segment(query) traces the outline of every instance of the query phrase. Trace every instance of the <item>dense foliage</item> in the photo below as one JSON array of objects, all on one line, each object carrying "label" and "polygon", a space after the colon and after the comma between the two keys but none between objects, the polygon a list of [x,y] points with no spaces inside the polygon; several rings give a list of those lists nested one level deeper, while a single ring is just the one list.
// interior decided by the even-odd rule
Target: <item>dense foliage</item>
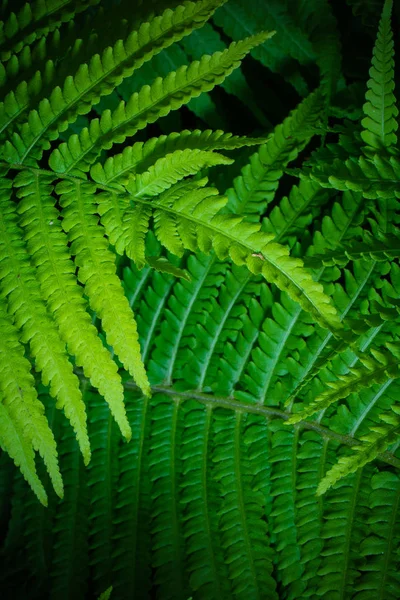
[{"label": "dense foliage", "polygon": [[215,0],[85,0],[2,0],[0,7],[0,465],[1,593],[3,598],[219,599],[398,599],[400,595],[400,423],[399,386],[400,330],[399,207],[400,155],[397,136],[393,23],[400,11],[391,1]]}]

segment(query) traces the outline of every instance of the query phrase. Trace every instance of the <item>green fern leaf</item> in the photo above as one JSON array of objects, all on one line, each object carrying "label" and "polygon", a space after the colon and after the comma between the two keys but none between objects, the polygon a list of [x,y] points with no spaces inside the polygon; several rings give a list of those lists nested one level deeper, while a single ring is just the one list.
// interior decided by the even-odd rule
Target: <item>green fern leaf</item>
[{"label": "green fern leaf", "polygon": [[86,412],[79,388],[79,381],[73,373],[72,366],[67,357],[64,346],[42,300],[39,287],[29,260],[29,255],[23,243],[23,235],[18,225],[15,207],[10,200],[10,182],[3,175],[0,202],[0,261],[2,268],[0,287],[3,294],[8,296],[9,312],[15,316],[16,325],[22,328],[23,334],[22,340],[30,345],[30,350],[36,361],[36,369],[41,372],[44,384],[50,383],[50,392],[57,400],[57,405],[64,410],[76,433],[86,464],[90,459],[90,448],[86,426]]},{"label": "green fern leaf", "polygon": [[[51,179],[28,170],[20,173],[13,182],[19,189],[18,195],[21,199],[17,210],[22,216],[21,225],[25,228],[29,252],[37,269],[37,278],[41,285],[42,296],[52,310],[62,338],[67,344],[69,352],[74,355],[78,366],[83,366],[85,374],[98,389],[108,403],[125,437],[129,440],[131,433],[126,417],[123,399],[123,389],[116,365],[101,342],[86,310],[87,306],[82,296],[81,288],[77,284],[74,276],[75,268],[67,250],[67,238],[62,230],[58,212],[54,206],[56,200],[52,195]],[[57,261],[52,259],[53,253],[57,255]]]},{"label": "green fern leaf", "polygon": [[[150,395],[150,388],[141,358],[136,325],[128,302],[123,293],[120,281],[115,272],[115,260],[113,255],[109,250],[101,230],[97,225],[96,206],[93,201],[94,186],[86,182],[70,182],[64,181],[57,186],[57,193],[61,194],[60,202],[64,210],[63,217],[63,228],[68,234],[71,245],[71,252],[75,257],[75,263],[79,267],[78,280],[85,285],[85,290],[92,308],[102,320],[104,329],[107,333],[107,338],[124,365],[146,395]],[[119,408],[119,415],[117,420],[124,423],[126,419]],[[123,425],[124,430],[128,435],[128,427]],[[107,284],[102,284],[106,276]]]},{"label": "green fern leaf", "polygon": [[17,331],[8,318],[3,303],[0,298],[0,328],[1,332],[0,349],[1,366],[0,371],[0,387],[4,409],[8,414],[8,420],[12,419],[15,430],[21,432],[27,445],[31,445],[42,457],[49,473],[56,493],[61,497],[63,496],[63,486],[58,464],[56,443],[44,413],[44,408],[37,396],[34,379],[30,372],[30,363],[24,356],[24,349],[19,341]]},{"label": "green fern leaf", "polygon": [[[156,231],[161,243],[173,253],[182,254],[184,247],[192,249],[192,239],[190,234],[196,235],[199,249],[207,254],[213,247],[220,260],[230,257],[236,265],[246,265],[252,273],[259,273],[285,291],[306,310],[311,312],[322,326],[337,328],[341,327],[334,308],[323,292],[321,285],[313,281],[311,275],[302,267],[303,263],[298,259],[290,258],[287,248],[271,241],[271,236],[260,233],[260,225],[243,222],[243,218],[225,214],[216,214],[225,203],[223,198],[214,198],[219,193],[211,188],[201,189],[197,181],[193,190],[193,184],[178,184],[153,201],[135,198],[135,202],[155,209]],[[178,230],[178,222],[182,226]],[[164,219],[164,214],[169,217]]]},{"label": "green fern leaf", "polygon": [[209,91],[224,80],[233,70],[239,66],[241,61],[251,49],[269,38],[271,34],[263,32],[240,42],[234,43],[226,50],[210,56],[205,56],[199,61],[192,62],[189,67],[183,66],[163,79],[157,78],[151,86],[144,86],[138,93],[134,93],[127,103],[122,102],[112,113],[108,110],[104,111],[100,120],[91,120],[88,128],[84,128],[79,136],[73,135],[66,144],[62,144],[50,155],[49,164],[53,170],[60,173],[75,173],[79,171],[87,171],[100,154],[102,148],[111,148],[114,143],[123,143],[128,136],[133,136],[137,131],[173,110],[177,109],[205,91]]},{"label": "green fern leaf", "polygon": [[360,355],[362,366],[351,369],[350,374],[341,376],[337,381],[327,383],[331,389],[324,392],[314,400],[302,411],[291,416],[287,423],[292,424],[296,423],[319,411],[328,407],[333,403],[359,390],[363,387],[367,387],[374,383],[382,383],[388,378],[396,378],[400,376],[400,372],[398,366],[398,362],[391,353],[372,349],[372,356],[366,355]]},{"label": "green fern leaf", "polygon": [[[324,187],[336,189],[341,191],[350,190],[362,193],[364,197],[370,199],[398,197],[399,193],[398,188],[398,183],[400,176],[400,162],[398,158],[393,156],[389,158],[376,154],[370,158],[360,157],[348,158],[346,161],[335,159],[331,164],[323,165],[316,167],[309,172],[311,179],[317,182]],[[307,172],[301,176],[307,177]]]},{"label": "green fern leaf", "polygon": [[106,590],[99,596],[98,600],[109,600],[111,596],[113,590],[113,586],[111,586]]},{"label": "green fern leaf", "polygon": [[148,197],[157,196],[185,177],[194,175],[202,169],[220,164],[232,164],[233,160],[226,157],[218,153],[194,149],[188,149],[184,150],[177,150],[171,154],[159,159],[146,171],[137,175],[131,176],[130,180],[126,186],[126,190],[137,197]]},{"label": "green fern leaf", "polygon": [[149,23],[142,23],[137,31],[132,31],[125,41],[120,40],[112,47],[108,47],[101,55],[95,54],[88,64],[82,64],[74,76],[68,76],[62,87],[57,86],[47,98],[41,100],[37,109],[32,109],[27,118],[20,128],[20,133],[14,132],[11,137],[12,143],[6,144],[5,157],[21,164],[31,157],[40,159],[44,150],[50,149],[50,141],[59,138],[59,133],[67,129],[69,123],[74,122],[78,115],[90,112],[91,106],[99,101],[101,96],[109,94],[124,78],[129,76],[155,53],[189,33],[193,28],[201,26],[211,15],[217,6],[225,0],[202,0],[196,3],[189,2],[178,7],[173,11],[167,9],[160,17],[156,17]]},{"label": "green fern leaf", "polygon": [[228,206],[230,211],[240,215],[245,213],[258,215],[263,213],[266,207],[273,199],[284,170],[288,163],[296,158],[299,153],[305,146],[313,134],[313,128],[319,119],[322,105],[320,92],[316,91],[301,103],[282,124],[278,125],[269,139],[250,159],[249,163],[242,169],[241,175],[234,180],[234,186],[227,191],[229,202]]},{"label": "green fern leaf", "polygon": [[36,469],[33,449],[30,443],[26,439],[22,430],[18,428],[14,420],[3,403],[0,401],[0,443],[1,447],[12,459],[17,466],[39,500],[43,505],[47,506],[48,501],[46,492],[37,474]]},{"label": "green fern leaf", "polygon": [[214,132],[210,130],[203,131],[197,130],[191,131],[185,130],[179,133],[173,133],[156,138],[152,138],[146,142],[138,142],[132,146],[125,147],[123,152],[108,158],[104,165],[97,163],[91,167],[90,174],[94,181],[103,185],[111,186],[123,191],[123,187],[129,180],[130,174],[142,173],[149,169],[161,158],[176,151],[189,149],[206,151],[219,150],[229,150],[263,143],[266,139],[235,136],[231,134],[226,134],[219,130]]},{"label": "green fern leaf", "polygon": [[339,460],[325,476],[321,481],[317,489],[317,494],[322,495],[339,480],[356,471],[376,458],[379,454],[383,452],[392,444],[397,441],[400,431],[400,408],[394,405],[391,412],[381,415],[381,420],[385,422],[385,425],[376,425],[372,427],[370,432],[361,438],[363,443],[354,447],[355,452],[353,454],[341,457]]},{"label": "green fern leaf", "polygon": [[394,88],[394,46],[390,23],[392,0],[385,0],[379,27],[378,35],[374,49],[372,63],[364,107],[365,118],[361,121],[364,129],[361,133],[361,137],[366,144],[368,152],[375,152],[384,149],[389,150],[397,144],[397,138],[396,133],[398,126],[396,119],[398,115],[398,110],[395,103]]},{"label": "green fern leaf", "polygon": [[132,211],[128,211],[124,214],[120,236],[124,238],[123,244],[123,248],[128,256],[135,262],[139,269],[143,267],[146,263],[145,252],[145,237],[149,227],[149,223],[152,212],[150,207],[142,205],[138,205]]}]

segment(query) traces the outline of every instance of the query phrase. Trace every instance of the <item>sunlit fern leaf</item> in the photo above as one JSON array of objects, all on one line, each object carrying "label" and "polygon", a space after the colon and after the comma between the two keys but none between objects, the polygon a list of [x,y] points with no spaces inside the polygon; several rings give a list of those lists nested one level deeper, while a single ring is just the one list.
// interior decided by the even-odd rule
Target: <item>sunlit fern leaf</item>
[{"label": "sunlit fern leaf", "polygon": [[138,205],[132,210],[128,212],[123,216],[122,225],[120,232],[121,238],[123,235],[124,241],[124,249],[127,255],[137,264],[138,268],[143,268],[146,262],[145,253],[145,237],[149,227],[149,223],[152,212],[148,206]]},{"label": "sunlit fern leaf", "polygon": [[[242,71],[240,69],[233,72],[228,79],[223,82],[221,86],[227,93],[237,97],[241,102],[252,114],[263,127],[269,130],[271,125],[255,96]],[[226,46],[219,32],[208,22],[201,30],[201,32],[193,31],[191,35],[182,40],[181,44],[188,56],[192,59],[200,60],[202,53],[207,53],[224,50]],[[189,106],[192,110],[196,110],[192,102]],[[264,27],[268,26],[264,20]],[[219,117],[222,111],[218,111]]]},{"label": "sunlit fern leaf", "polygon": [[[12,428],[9,423],[11,419],[15,431],[20,433],[24,439],[20,447],[26,446],[28,455],[30,446],[41,455],[46,465],[56,492],[59,496],[63,497],[63,487],[57,459],[57,449],[55,440],[44,413],[44,408],[37,396],[34,379],[30,371],[32,366],[24,356],[24,347],[19,341],[17,330],[8,316],[4,302],[0,298],[0,321],[2,334],[0,340],[0,390],[2,398],[2,409],[4,413],[4,422],[11,435]],[[4,437],[4,447],[8,450],[10,445],[7,441],[8,435],[4,430],[2,437]],[[22,472],[26,474],[28,466],[28,460],[25,469],[21,464]],[[39,499],[43,501],[43,494],[39,494]],[[35,485],[36,493],[39,486]],[[11,449],[11,456],[15,453]]]},{"label": "sunlit fern leaf", "polygon": [[8,298],[8,312],[14,316],[17,327],[23,330],[22,342],[29,343],[31,353],[35,358],[36,369],[42,372],[42,379],[45,384],[50,384],[50,393],[57,398],[57,405],[64,410],[76,432],[86,464],[90,459],[90,448],[86,425],[86,413],[79,386],[79,381],[74,374],[65,352],[65,346],[60,339],[54,322],[49,315],[41,296],[39,285],[36,279],[34,270],[29,261],[29,254],[23,242],[23,233],[18,224],[15,203],[10,202],[11,192],[10,187],[11,181],[6,178],[3,171],[0,202],[0,262],[2,266],[2,279],[0,285],[1,292]]},{"label": "sunlit fern leaf", "polygon": [[[18,206],[18,211],[22,216],[21,223],[24,228],[29,252],[37,269],[37,277],[40,283],[43,297],[52,310],[62,338],[67,344],[69,352],[74,355],[78,366],[83,366],[86,375],[109,403],[124,436],[129,438],[131,434],[125,415],[123,400],[123,389],[116,365],[102,344],[86,310],[88,304],[84,301],[81,289],[74,276],[75,268],[67,248],[67,235],[62,231],[59,212],[55,207],[56,199],[51,194],[52,190],[51,183],[53,178],[27,170],[18,174],[14,182],[21,200]],[[58,256],[57,262],[52,259],[53,252]]]},{"label": "sunlit fern leaf", "polygon": [[151,86],[146,85],[138,92],[133,94],[127,102],[121,102],[113,112],[104,111],[101,118],[90,121],[88,128],[84,128],[79,136],[74,135],[69,138],[68,143],[61,144],[51,155],[49,161],[51,168],[60,173],[73,173],[77,171],[87,171],[97,158],[103,148],[110,149],[114,143],[123,143],[127,137],[131,136],[150,123],[187,103],[191,98],[199,96],[202,92],[210,90],[225,79],[233,70],[239,66],[241,61],[252,48],[264,42],[270,37],[270,33],[264,32],[230,45],[224,52],[218,52],[210,56],[206,55],[199,61],[192,62],[188,67],[183,66],[163,79],[158,77]]},{"label": "sunlit fern leaf", "polygon": [[233,160],[219,153],[208,151],[193,149],[186,149],[184,150],[177,150],[156,161],[148,170],[136,175],[132,175],[126,187],[127,191],[137,197],[148,197],[157,196],[179,181],[189,176],[194,175],[202,169],[220,164],[232,164]]},{"label": "sunlit fern leaf", "polygon": [[41,503],[47,506],[47,494],[38,476],[36,471],[34,451],[31,443],[25,437],[23,430],[21,430],[12,414],[10,414],[5,405],[1,401],[0,406],[1,425],[0,430],[0,443],[2,450],[6,452],[13,460],[17,467],[19,467],[24,477]]},{"label": "sunlit fern leaf", "polygon": [[395,103],[394,88],[394,45],[390,22],[392,6],[392,0],[385,0],[372,60],[372,64],[364,108],[365,117],[362,121],[363,130],[361,136],[367,147],[367,152],[375,152],[384,149],[391,150],[397,143],[397,137],[396,133],[398,126],[396,119],[398,115],[398,110]]},{"label": "sunlit fern leaf", "polygon": [[[116,274],[115,257],[110,251],[101,229],[98,225],[98,219],[96,215],[96,206],[93,200],[94,186],[87,182],[70,182],[64,181],[57,186],[57,192],[61,195],[60,202],[63,208],[63,227],[71,244],[71,254],[75,256],[75,264],[79,267],[78,280],[85,285],[85,290],[92,308],[102,320],[104,329],[107,333],[107,339],[122,362],[146,395],[150,395],[150,388],[141,358],[136,326],[133,316],[119,279]],[[121,405],[115,415],[120,423],[126,436],[130,438],[131,432]]]},{"label": "sunlit fern leaf", "polygon": [[177,151],[193,149],[198,151],[229,150],[264,143],[265,139],[236,136],[226,134],[219,130],[215,131],[207,130],[202,132],[198,130],[192,131],[185,130],[179,133],[173,133],[150,139],[146,142],[138,142],[132,146],[127,146],[122,152],[107,159],[104,165],[97,163],[91,167],[90,174],[95,181],[103,185],[112,186],[122,191],[124,186],[129,180],[130,175],[147,171],[160,159]]}]

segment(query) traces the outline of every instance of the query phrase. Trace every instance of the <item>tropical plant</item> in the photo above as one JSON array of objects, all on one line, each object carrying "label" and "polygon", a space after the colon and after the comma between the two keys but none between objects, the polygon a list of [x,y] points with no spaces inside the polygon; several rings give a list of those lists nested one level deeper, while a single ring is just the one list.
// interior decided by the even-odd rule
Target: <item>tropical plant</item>
[{"label": "tropical plant", "polygon": [[[360,92],[361,85],[341,61],[340,18],[326,1],[290,2],[252,0],[148,1],[108,1],[36,0],[29,4],[1,3],[0,208],[0,525],[4,534],[0,581],[3,598],[201,598],[291,599],[316,598],[400,598],[400,480],[398,379],[400,298],[398,190],[400,168],[390,0],[384,2],[363,105]],[[262,72],[270,82],[277,76],[285,93],[298,101],[280,124],[251,77]],[[234,135],[218,128],[231,124],[226,93],[234,104],[233,123],[241,110],[253,127]],[[363,2],[348,1],[358,27]]]}]

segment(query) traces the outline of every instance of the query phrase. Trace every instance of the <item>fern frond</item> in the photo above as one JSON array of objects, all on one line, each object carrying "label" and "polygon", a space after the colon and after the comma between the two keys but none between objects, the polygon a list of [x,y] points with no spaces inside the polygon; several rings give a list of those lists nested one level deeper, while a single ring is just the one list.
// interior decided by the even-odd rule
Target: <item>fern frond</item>
[{"label": "fern frond", "polygon": [[[131,433],[126,417],[123,399],[123,389],[116,365],[108,352],[104,347],[86,310],[87,306],[80,287],[75,278],[75,266],[71,259],[67,249],[68,238],[62,230],[58,212],[55,206],[56,200],[52,195],[52,176],[39,175],[35,171],[25,170],[17,175],[13,183],[19,189],[18,195],[21,199],[18,208],[27,241],[28,250],[37,269],[37,278],[40,283],[42,295],[53,314],[62,338],[67,343],[68,351],[75,356],[77,366],[82,366],[85,374],[98,389],[107,402],[121,429],[122,434],[129,440]],[[55,261],[52,256],[58,256]]]},{"label": "fern frond", "polygon": [[233,187],[226,192],[229,200],[228,207],[231,212],[238,214],[253,214],[258,215],[263,213],[268,203],[272,201],[285,168],[289,162],[295,159],[313,135],[313,128],[319,120],[322,105],[320,92],[316,91],[305,99],[281,124],[277,126],[266,144],[262,145],[258,151],[250,157],[250,162],[242,170],[241,175],[235,179]]},{"label": "fern frond", "polygon": [[381,420],[386,424],[375,425],[371,427],[369,433],[361,437],[362,444],[354,446],[354,453],[339,458],[338,462],[331,469],[320,482],[317,489],[317,494],[322,495],[339,480],[356,471],[368,463],[374,460],[379,454],[383,452],[392,444],[398,440],[400,432],[400,410],[399,406],[393,406],[391,411],[380,415]]},{"label": "fern frond", "polygon": [[394,45],[390,22],[392,7],[392,0],[385,0],[379,25],[379,29],[375,46],[373,51],[372,66],[370,70],[370,78],[367,84],[366,102],[363,108],[365,117],[362,121],[363,130],[360,135],[367,146],[367,152],[375,152],[385,149],[389,150],[397,144],[397,137],[396,133],[398,126],[396,119],[398,115],[394,93]]},{"label": "fern frond", "polygon": [[305,257],[304,261],[305,265],[311,268],[316,268],[322,265],[336,265],[345,266],[348,262],[363,259],[368,259],[376,261],[385,261],[394,259],[400,257],[400,240],[398,236],[393,234],[380,234],[378,239],[366,231],[363,236],[363,241],[350,243],[339,247],[335,252],[329,252],[320,255],[316,254],[311,257]]},{"label": "fern frond", "polygon": [[106,48],[101,55],[95,54],[88,63],[82,64],[74,76],[68,76],[62,87],[57,86],[46,99],[41,100],[37,108],[31,110],[25,122],[21,125],[19,133],[14,132],[5,149],[5,157],[15,162],[22,163],[31,158],[41,158],[43,151],[50,148],[50,141],[58,138],[60,132],[65,131],[70,123],[74,122],[79,114],[88,114],[92,105],[97,103],[101,96],[110,94],[123,79],[129,76],[156,53],[189,33],[193,28],[201,26],[211,15],[219,4],[226,0],[202,0],[196,3],[191,2],[178,6],[175,10],[167,9],[161,16],[153,18],[150,23],[142,23],[138,30],[132,31],[125,41],[119,39],[114,46]]},{"label": "fern frond", "polygon": [[86,390],[85,399],[90,409],[88,413],[88,421],[89,435],[92,442],[92,458],[88,472],[87,480],[88,490],[92,508],[89,512],[89,529],[88,533],[90,548],[89,562],[93,576],[94,590],[96,594],[107,587],[112,581],[113,560],[112,553],[112,539],[115,501],[117,496],[117,484],[119,477],[118,454],[111,452],[111,448],[115,448],[120,437],[116,424],[108,407],[97,393]]},{"label": "fern frond", "polygon": [[188,258],[187,266],[191,277],[191,281],[181,280],[175,285],[172,293],[166,305],[160,333],[156,336],[155,345],[148,368],[151,381],[158,383],[163,382],[170,384],[175,378],[175,374],[180,358],[182,346],[183,363],[186,364],[186,348],[195,343],[191,335],[204,311],[204,301],[208,302],[209,298],[216,294],[215,285],[220,282],[225,269],[224,265],[215,261],[215,256],[205,256],[200,254],[196,256],[192,255]]},{"label": "fern frond", "polygon": [[109,452],[114,453],[117,449],[119,477],[114,506],[113,536],[113,579],[115,595],[135,595],[139,589],[145,596],[149,592],[150,572],[151,568],[150,561],[151,542],[150,535],[150,479],[148,469],[148,454],[150,442],[150,428],[151,416],[148,398],[144,397],[139,398],[131,392],[127,392],[125,397],[128,416],[132,431],[132,439],[130,443],[122,446],[109,448]]},{"label": "fern frond", "polygon": [[[146,395],[150,395],[150,388],[141,358],[136,325],[130,308],[119,279],[116,275],[115,258],[111,252],[101,230],[98,226],[98,219],[96,215],[96,206],[93,200],[94,186],[87,182],[71,182],[65,181],[58,184],[56,191],[61,195],[60,202],[64,210],[62,226],[68,234],[68,238],[71,243],[71,254],[75,256],[75,264],[79,267],[78,278],[84,286],[91,307],[102,320],[108,341],[126,368]],[[118,420],[126,421],[119,411]],[[128,429],[124,424],[124,430],[128,433]]]},{"label": "fern frond", "polygon": [[10,314],[14,315],[17,327],[22,329],[22,342],[29,343],[31,353],[35,358],[36,369],[42,372],[42,379],[45,384],[50,384],[50,394],[57,399],[57,406],[63,408],[75,431],[86,463],[90,461],[90,449],[86,425],[86,411],[79,388],[79,380],[73,373],[72,366],[68,359],[54,323],[48,314],[42,299],[35,272],[31,266],[28,253],[23,242],[23,233],[17,224],[16,206],[11,200],[10,182],[4,175],[1,184],[0,207],[0,263],[2,268],[0,286],[2,293],[7,296]]},{"label": "fern frond", "polygon": [[130,180],[126,186],[127,191],[137,197],[149,197],[156,196],[168,189],[182,179],[189,176],[194,175],[205,168],[221,164],[232,164],[233,160],[219,153],[208,151],[193,149],[187,149],[183,150],[177,150],[163,158],[158,159],[148,170],[140,174],[131,176]]},{"label": "fern frond", "polygon": [[225,133],[220,130],[215,131],[207,130],[203,131],[197,130],[192,131],[184,130],[179,133],[173,133],[156,138],[152,138],[145,142],[138,142],[132,146],[125,147],[123,152],[108,158],[104,164],[97,163],[91,167],[90,174],[94,181],[103,185],[110,186],[123,191],[123,187],[129,180],[130,174],[142,173],[149,169],[161,158],[176,151],[191,150],[211,151],[216,150],[231,150],[248,146],[262,144],[267,139],[236,136],[229,133]]},{"label": "fern frond", "polygon": [[0,346],[0,388],[4,409],[8,414],[9,419],[12,419],[15,430],[20,431],[27,445],[31,445],[43,458],[57,495],[63,497],[63,486],[57,458],[57,449],[55,440],[44,413],[44,408],[37,396],[34,379],[30,371],[31,367],[29,362],[24,356],[24,348],[19,341],[18,332],[8,317],[2,302],[0,298],[0,329],[1,333]]},{"label": "fern frond", "polygon": [[[241,70],[237,69],[220,85],[227,93],[236,97],[258,121],[262,127],[268,130],[272,127],[271,123],[266,117],[263,110],[256,98],[254,93]],[[202,29],[194,31],[187,37],[182,40],[181,44],[185,52],[191,59],[199,60],[204,53],[210,54],[219,51],[225,50],[227,45],[222,39],[220,34],[210,23],[206,23]],[[190,109],[196,112],[196,100],[190,104]],[[221,112],[216,106],[217,118],[221,118]],[[264,24],[264,28],[270,28],[265,20],[259,21]],[[199,99],[200,100],[206,96],[202,95]],[[254,32],[258,32],[258,27]],[[245,35],[250,34],[247,31]]]},{"label": "fern frond", "polygon": [[139,269],[143,267],[146,261],[145,254],[145,238],[149,227],[149,223],[152,213],[151,208],[144,205],[136,205],[132,211],[128,211],[124,214],[120,237],[123,241],[123,247],[127,255],[135,262]]},{"label": "fern frond", "polygon": [[296,423],[319,411],[328,407],[335,402],[350,395],[364,387],[368,387],[374,383],[382,383],[388,379],[400,377],[400,372],[397,358],[390,352],[396,352],[396,345],[390,344],[390,351],[371,349],[372,356],[360,354],[359,358],[363,366],[351,368],[350,373],[339,377],[338,381],[328,382],[328,385],[331,389],[324,392],[310,403],[302,411],[291,416],[287,423],[292,424]]},{"label": "fern frond", "polygon": [[[317,182],[324,187],[336,189],[341,191],[350,190],[362,193],[365,198],[370,199],[399,197],[398,184],[400,177],[400,161],[396,156],[386,157],[376,154],[370,158],[366,158],[362,156],[358,158],[352,157],[344,161],[336,159],[329,165],[323,165],[313,168],[309,173],[311,179]],[[304,177],[308,176],[306,171]]]},{"label": "fern frond", "polygon": [[193,250],[193,239],[195,239],[199,249],[207,254],[213,247],[220,261],[230,257],[236,265],[246,265],[251,272],[257,274],[261,273],[266,279],[285,291],[306,310],[310,312],[323,327],[341,328],[335,310],[324,293],[321,285],[313,281],[311,274],[306,271],[301,260],[290,258],[288,248],[271,241],[271,235],[260,233],[260,225],[244,222],[242,217],[216,213],[225,203],[225,199],[215,197],[219,194],[214,188],[201,188],[205,181],[186,184],[178,184],[156,199],[150,200],[135,198],[135,202],[146,206],[155,211],[158,224],[157,235],[161,241],[171,252],[181,254],[184,247]]},{"label": "fern frond", "polygon": [[11,416],[3,402],[0,402],[0,446],[11,458],[17,466],[39,500],[45,506],[47,506],[48,501],[46,492],[37,474],[36,469],[34,451],[32,445],[25,437],[23,430],[20,429],[12,416]]},{"label": "fern frond", "polygon": [[110,149],[114,143],[123,143],[128,136],[132,136],[149,123],[155,122],[159,117],[167,115],[171,110],[176,110],[205,91],[209,91],[224,80],[239,64],[250,50],[270,37],[270,33],[263,32],[240,42],[232,43],[227,50],[203,57],[200,61],[194,61],[188,66],[183,66],[163,79],[157,78],[151,86],[145,85],[138,93],[134,93],[127,103],[123,102],[112,112],[105,110],[100,119],[91,120],[88,128],[84,128],[80,134],[71,136],[68,141],[52,152],[48,163],[54,171],[62,173],[74,173],[88,170],[100,153],[102,148]]}]

